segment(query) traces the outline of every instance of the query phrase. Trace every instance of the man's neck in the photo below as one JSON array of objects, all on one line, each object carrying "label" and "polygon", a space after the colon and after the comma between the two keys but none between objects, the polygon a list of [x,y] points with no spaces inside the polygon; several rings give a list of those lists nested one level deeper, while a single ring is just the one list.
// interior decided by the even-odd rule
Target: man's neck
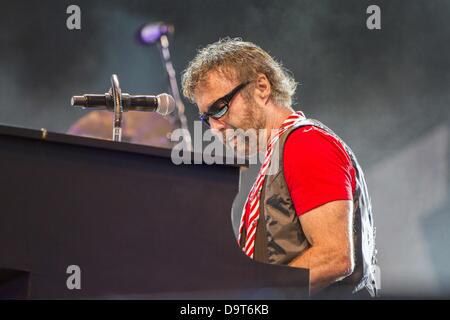
[{"label": "man's neck", "polygon": [[269,143],[276,131],[276,129],[279,129],[283,123],[294,111],[291,109],[285,107],[279,106],[274,105],[270,110],[267,115],[266,119],[267,119],[266,123],[267,141]]}]

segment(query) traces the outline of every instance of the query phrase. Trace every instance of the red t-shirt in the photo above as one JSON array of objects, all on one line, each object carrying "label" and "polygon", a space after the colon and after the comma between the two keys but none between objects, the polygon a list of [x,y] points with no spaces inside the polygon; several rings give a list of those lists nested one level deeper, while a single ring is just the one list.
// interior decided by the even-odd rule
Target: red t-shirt
[{"label": "red t-shirt", "polygon": [[284,173],[287,184],[296,212],[299,216],[311,210],[331,201],[340,200],[351,200],[356,187],[355,170],[348,155],[340,142],[334,137],[325,131],[315,126],[304,126],[291,133],[285,144],[283,160],[284,162]]}]

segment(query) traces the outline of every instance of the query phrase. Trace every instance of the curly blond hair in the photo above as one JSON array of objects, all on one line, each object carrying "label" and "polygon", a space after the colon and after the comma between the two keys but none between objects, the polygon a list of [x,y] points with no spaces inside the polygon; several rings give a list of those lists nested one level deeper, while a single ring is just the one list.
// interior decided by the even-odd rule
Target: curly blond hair
[{"label": "curly blond hair", "polygon": [[219,71],[228,76],[229,79],[237,78],[239,82],[254,80],[258,74],[262,73],[267,77],[271,85],[271,98],[275,103],[287,107],[291,107],[297,84],[295,80],[288,70],[283,67],[281,63],[276,61],[265,51],[258,46],[250,42],[246,42],[239,38],[224,38],[199,50],[197,55],[189,64],[182,76],[183,95],[194,104],[194,93],[199,84],[203,82],[210,71]]}]

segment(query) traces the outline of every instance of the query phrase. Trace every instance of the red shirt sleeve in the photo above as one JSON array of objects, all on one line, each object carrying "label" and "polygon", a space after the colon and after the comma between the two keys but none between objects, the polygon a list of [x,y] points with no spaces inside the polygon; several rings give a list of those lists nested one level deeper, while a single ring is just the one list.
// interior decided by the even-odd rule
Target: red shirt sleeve
[{"label": "red shirt sleeve", "polygon": [[352,200],[356,184],[355,177],[355,171],[348,155],[341,143],[334,137],[325,131],[314,126],[304,126],[292,132],[285,143],[284,152],[284,173],[288,188],[296,211],[299,216],[309,211],[326,203],[337,200]]}]

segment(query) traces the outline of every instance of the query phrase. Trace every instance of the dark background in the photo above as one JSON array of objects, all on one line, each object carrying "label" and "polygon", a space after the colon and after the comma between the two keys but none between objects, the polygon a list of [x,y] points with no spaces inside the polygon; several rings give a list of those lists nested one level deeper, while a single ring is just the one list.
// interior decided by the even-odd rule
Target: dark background
[{"label": "dark background", "polygon": [[[193,1],[30,1],[1,1],[0,36],[0,122],[4,124],[63,132],[86,112],[69,107],[70,96],[77,94],[107,92],[111,73],[119,74],[123,92],[157,94],[167,90],[167,81],[156,47],[146,47],[137,43],[134,32],[144,23],[163,20],[175,24],[175,33],[171,43],[172,57],[178,76],[199,48],[226,36],[242,38],[260,45],[291,70],[299,83],[295,108],[304,111],[307,116],[319,119],[333,129],[352,147],[365,171],[374,208],[383,290],[388,294],[450,294],[450,211],[448,170],[449,166],[450,64],[450,0],[414,1],[264,1]],[[81,7],[81,30],[69,31],[66,27],[66,7],[75,3]],[[382,30],[366,29],[366,9],[371,3],[381,7]],[[196,108],[186,102],[187,115],[191,128],[197,112]]]}]

